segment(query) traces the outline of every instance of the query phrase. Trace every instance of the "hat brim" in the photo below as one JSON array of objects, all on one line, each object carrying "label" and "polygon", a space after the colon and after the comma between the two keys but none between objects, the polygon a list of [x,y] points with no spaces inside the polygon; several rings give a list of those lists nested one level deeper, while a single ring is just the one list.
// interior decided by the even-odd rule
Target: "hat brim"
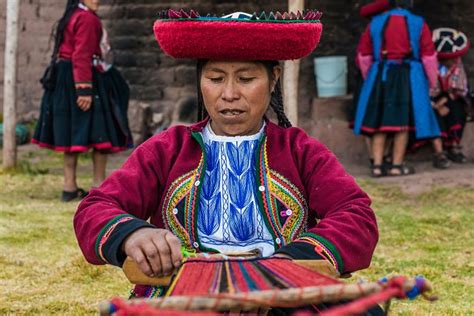
[{"label": "hat brim", "polygon": [[464,48],[464,49],[454,52],[439,52],[437,53],[437,57],[440,59],[450,59],[460,57],[464,55],[468,52],[470,47],[469,46],[469,45]]},{"label": "hat brim", "polygon": [[308,22],[285,22],[229,21],[165,20],[157,20],[154,25],[155,36],[160,46],[165,53],[175,58],[207,59],[218,60],[290,60],[302,58],[310,54],[318,45],[322,31],[322,24],[316,21]]},{"label": "hat brim", "polygon": [[433,30],[433,42],[435,47],[437,51],[437,57],[440,59],[448,59],[460,57],[464,55],[469,51],[470,47],[470,42],[468,38],[464,33],[452,28],[442,27]]},{"label": "hat brim", "polygon": [[383,1],[378,1],[371,3],[368,4],[361,7],[359,12],[361,17],[370,18],[375,15],[379,14],[390,9],[390,4],[388,0],[381,0]]}]

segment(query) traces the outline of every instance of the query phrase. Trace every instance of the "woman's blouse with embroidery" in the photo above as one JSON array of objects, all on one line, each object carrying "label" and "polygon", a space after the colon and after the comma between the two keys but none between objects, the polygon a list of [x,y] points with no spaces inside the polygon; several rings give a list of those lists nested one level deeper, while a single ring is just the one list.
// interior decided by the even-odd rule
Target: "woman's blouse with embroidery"
[{"label": "woman's blouse with embroidery", "polygon": [[198,232],[202,244],[209,248],[225,253],[239,253],[256,250],[264,256],[270,256],[274,251],[272,237],[260,213],[257,196],[255,191],[256,163],[255,156],[260,138],[263,134],[263,127],[257,134],[246,136],[228,137],[215,135],[208,123],[202,134],[207,161],[199,203],[198,214]]}]

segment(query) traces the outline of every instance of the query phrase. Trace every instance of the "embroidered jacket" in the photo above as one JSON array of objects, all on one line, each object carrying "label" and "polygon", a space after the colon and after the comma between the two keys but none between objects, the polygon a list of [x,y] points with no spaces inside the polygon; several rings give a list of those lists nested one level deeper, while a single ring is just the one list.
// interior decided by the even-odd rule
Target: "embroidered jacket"
[{"label": "embroidered jacket", "polygon": [[[276,251],[285,253],[295,258],[324,258],[332,262],[340,272],[349,272],[368,267],[378,238],[378,231],[374,213],[370,207],[370,200],[327,148],[298,128],[282,128],[268,121],[255,156],[257,168],[255,189],[257,193],[260,212],[273,239]],[[206,124],[206,120],[189,127],[179,126],[173,127],[153,137],[137,148],[121,168],[111,174],[100,188],[92,190],[80,204],[74,219],[74,226],[79,244],[89,263],[122,265],[125,256],[120,249],[124,239],[136,229],[144,227],[168,228],[188,247],[203,251],[213,251],[201,245],[197,231],[197,208],[206,168],[206,157],[200,132]]]},{"label": "embroidered jacket", "polygon": [[101,50],[100,46],[102,35],[102,27],[101,22],[98,16],[84,6],[79,6],[72,15],[64,31],[64,37],[59,50],[59,57],[63,59],[71,61],[73,66],[73,75],[76,86],[83,86],[92,85],[92,78],[93,56],[101,57]]}]

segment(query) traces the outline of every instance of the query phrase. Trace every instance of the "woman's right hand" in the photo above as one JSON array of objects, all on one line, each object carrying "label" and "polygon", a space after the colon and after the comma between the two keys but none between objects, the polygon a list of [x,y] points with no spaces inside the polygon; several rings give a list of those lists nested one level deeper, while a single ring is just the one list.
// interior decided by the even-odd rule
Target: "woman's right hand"
[{"label": "woman's right hand", "polygon": [[126,255],[131,257],[138,265],[142,272],[151,277],[169,275],[180,266],[182,257],[180,240],[176,236],[166,229],[150,228],[142,228],[137,230],[127,237],[123,243],[122,248]]},{"label": "woman's right hand", "polygon": [[438,111],[439,115],[443,117],[449,114],[450,110],[447,106],[444,105],[439,108],[438,107]]},{"label": "woman's right hand", "polygon": [[92,102],[92,96],[78,96],[77,99],[77,104],[80,109],[85,112],[89,110],[91,106]]}]

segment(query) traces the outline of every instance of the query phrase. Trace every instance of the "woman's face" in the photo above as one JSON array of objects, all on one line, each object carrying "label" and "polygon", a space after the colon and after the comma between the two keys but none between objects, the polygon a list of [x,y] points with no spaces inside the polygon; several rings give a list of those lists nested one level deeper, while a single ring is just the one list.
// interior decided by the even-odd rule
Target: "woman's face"
[{"label": "woman's face", "polygon": [[262,125],[262,119],[269,105],[271,97],[271,93],[281,72],[281,68],[277,65],[273,70],[273,78],[270,78],[265,66],[261,63],[255,62],[248,62],[208,61],[202,69],[201,82],[200,86],[202,93],[205,107],[211,119],[211,126],[213,130],[217,135],[228,136],[238,136],[254,134],[258,132]]},{"label": "woman's face", "polygon": [[101,0],[82,0],[81,2],[91,10],[95,12],[99,9],[100,1]]}]

